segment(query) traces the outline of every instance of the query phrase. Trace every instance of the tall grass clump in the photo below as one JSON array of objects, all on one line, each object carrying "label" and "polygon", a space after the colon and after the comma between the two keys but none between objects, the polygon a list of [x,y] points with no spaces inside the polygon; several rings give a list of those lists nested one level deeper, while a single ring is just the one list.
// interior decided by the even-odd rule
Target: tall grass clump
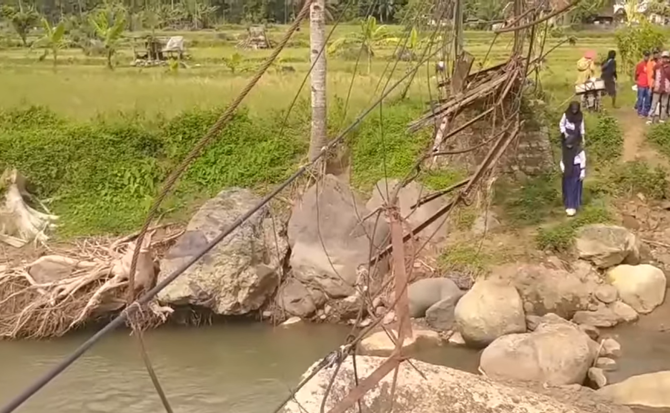
[{"label": "tall grass clump", "polygon": [[418,156],[426,151],[431,141],[430,131],[412,134],[407,131],[407,125],[425,110],[425,106],[422,102],[404,101],[389,105],[385,105],[366,118],[348,140],[352,154],[352,172],[351,176],[352,184],[363,190],[370,190],[381,178],[402,178],[410,171]]},{"label": "tall grass clump", "polygon": [[620,159],[623,148],[623,133],[617,119],[613,116],[607,113],[603,113],[596,116],[586,116],[586,127],[585,146],[588,162],[594,165],[599,165],[616,161]]},{"label": "tall grass clump", "polygon": [[[0,170],[16,166],[29,180],[39,198],[51,198],[53,211],[61,217],[60,235],[68,236],[126,232],[140,225],[164,178],[184,157],[194,144],[214,122],[218,112],[214,110],[195,110],[184,113],[161,124],[149,121],[139,116],[78,122],[58,117],[48,109],[34,107],[0,113]],[[257,120],[242,110],[235,116],[227,127],[192,165],[182,179],[176,192],[182,203],[187,203],[201,195],[210,196],[226,187],[237,186],[254,188],[279,181],[294,167],[305,148],[302,126],[290,123],[282,137],[277,134],[280,115]]]}]

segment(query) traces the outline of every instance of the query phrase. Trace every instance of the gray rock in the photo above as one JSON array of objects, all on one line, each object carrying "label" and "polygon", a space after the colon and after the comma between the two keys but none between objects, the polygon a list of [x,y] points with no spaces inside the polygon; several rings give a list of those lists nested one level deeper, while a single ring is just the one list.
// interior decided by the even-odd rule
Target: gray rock
[{"label": "gray rock", "polygon": [[578,311],[573,318],[573,322],[577,324],[586,324],[597,327],[613,327],[619,323],[619,318],[615,312],[609,308],[605,307],[602,307],[595,311]]},{"label": "gray rock", "polygon": [[607,357],[620,357],[622,352],[621,350],[621,346],[615,339],[611,338],[607,338],[602,341],[600,355]]},{"label": "gray rock", "polygon": [[589,379],[597,389],[601,388],[606,386],[608,381],[603,370],[597,367],[593,367],[588,369],[588,377]]},{"label": "gray rock", "polygon": [[522,332],[526,332],[526,321],[522,302],[516,289],[512,286],[491,280],[482,280],[476,282],[471,290],[466,293],[458,302],[455,311],[455,317],[457,328],[468,345],[479,347],[487,345],[502,335]]},{"label": "gray rock", "polygon": [[595,291],[595,295],[597,299],[606,304],[609,304],[617,300],[618,296],[618,292],[616,288],[608,284],[604,284],[597,287]]},{"label": "gray rock", "polygon": [[535,315],[543,315],[547,313],[554,313],[569,320],[578,310],[587,310],[592,302],[594,293],[600,282],[600,277],[589,265],[583,262],[575,262],[571,271],[549,268],[543,265],[533,264],[507,264],[493,269],[492,278],[508,282],[515,286],[527,308]]},{"label": "gray rock", "polygon": [[598,341],[598,340],[600,336],[600,332],[597,327],[591,325],[585,324],[581,324],[580,326],[579,324],[579,329],[589,336],[593,341]]},{"label": "gray rock", "polygon": [[461,296],[459,295],[454,295],[454,296],[447,298],[436,303],[427,310],[425,319],[427,324],[431,327],[437,330],[446,331],[452,329],[455,323],[454,312],[456,304]]},{"label": "gray rock", "polygon": [[[444,197],[440,197],[422,205],[417,208],[413,208],[417,201],[432,192],[418,182],[413,181],[398,191],[398,204],[400,208],[400,212],[403,217],[407,217],[407,220],[412,227],[416,227],[446,205],[447,201]],[[386,203],[387,203],[387,187],[389,196],[400,181],[396,179],[385,180],[383,179],[378,182],[373,190],[372,196],[366,205],[368,210],[372,211]],[[438,219],[419,234],[419,238],[434,234],[431,239],[432,242],[438,243],[446,239],[447,233],[447,225],[444,221]]]},{"label": "gray rock", "polygon": [[487,233],[493,231],[501,226],[501,224],[496,215],[493,211],[488,211],[488,213],[485,212],[479,215],[474,221],[472,225],[471,230],[474,236],[478,237],[482,236]]},{"label": "gray rock", "polygon": [[578,232],[576,242],[576,247],[580,258],[591,262],[598,267],[604,269],[609,268],[622,263],[631,264],[638,264],[640,260],[639,252],[640,242],[634,234],[624,227],[600,224],[595,224],[582,227]]},{"label": "gray rock", "polygon": [[[358,345],[358,354],[366,356],[388,357],[396,350],[396,342],[389,337],[390,333],[394,339],[398,337],[397,331],[388,330],[390,331],[377,331],[364,338]],[[413,329],[412,337],[406,337],[403,343],[402,348],[405,354],[409,354],[438,347],[445,343],[437,332],[425,329]]]},{"label": "gray rock", "polygon": [[[389,231],[388,226],[384,220],[368,219],[360,224],[360,218],[369,213],[362,202],[347,186],[332,175],[326,175],[323,180],[308,189],[301,200],[293,209],[288,227],[288,237],[292,250],[290,262],[294,276],[304,283],[324,292],[332,298],[343,298],[353,294],[357,283],[365,284],[362,268],[367,268],[370,248],[370,237],[374,242],[374,250],[385,248]],[[385,258],[375,267],[379,274],[385,274],[388,269],[388,262]],[[380,280],[378,274],[369,274],[369,280]],[[375,292],[379,286],[372,284],[371,293]]]},{"label": "gray rock", "polygon": [[[360,402],[363,412],[424,413],[429,412],[436,413],[489,412],[503,410],[508,413],[631,413],[630,409],[606,403],[596,396],[581,389],[576,391],[527,385],[522,383],[498,383],[476,375],[412,359],[412,365],[401,363],[396,380],[394,374],[388,374],[363,395]],[[283,413],[316,413],[333,409],[356,386],[357,378],[368,377],[384,363],[386,359],[379,357],[356,356],[356,374],[351,356],[345,359],[333,381],[332,369],[322,369],[297,392],[295,396],[283,409]],[[352,413],[358,411],[354,403],[345,413]],[[316,363],[302,377],[306,378],[317,367]]]},{"label": "gray rock", "polygon": [[534,315],[526,315],[526,322],[527,330],[532,331],[534,331],[539,325],[542,321],[542,317]]},{"label": "gray rock", "polygon": [[340,318],[340,319],[344,320],[349,319],[356,319],[361,312],[363,316],[367,315],[367,311],[365,311],[365,307],[364,302],[358,294],[353,295],[342,299],[337,300],[333,300],[332,304]]},{"label": "gray rock", "polygon": [[455,303],[464,294],[450,278],[427,278],[415,282],[409,285],[408,290],[408,294],[410,313],[410,317],[418,318],[426,316],[427,309],[442,300],[453,299]]},{"label": "gray rock", "polygon": [[665,296],[667,281],[666,277],[662,270],[651,265],[645,264],[640,265],[620,265],[608,271],[607,276],[610,283],[617,289],[622,301],[631,306],[637,313],[646,314],[652,311],[663,302]]},{"label": "gray rock", "polygon": [[[210,308],[215,314],[230,315],[243,315],[260,308],[274,292],[279,284],[281,267],[288,248],[286,241],[275,233],[269,209],[265,207],[260,210],[158,294],[159,301],[172,305],[192,305]],[[189,222],[185,232],[170,249],[161,263],[159,282],[191,258],[201,248],[210,242],[261,199],[247,189],[232,188],[223,191],[205,203]]]},{"label": "gray rock", "polygon": [[533,333],[515,334],[503,336],[497,339],[483,351],[480,361],[480,368],[487,376],[495,379],[502,378],[517,380],[525,380],[554,385],[579,384],[583,382],[595,356],[595,352],[590,339],[574,325],[557,323],[555,324],[541,324]]},{"label": "gray rock", "polygon": [[616,361],[610,358],[606,357],[600,357],[596,360],[595,367],[596,367],[601,369],[605,371],[614,371],[617,369],[617,365]]},{"label": "gray rock", "polygon": [[596,392],[600,396],[605,398],[617,404],[665,409],[670,408],[670,371],[661,371],[658,372],[633,376],[621,382],[606,386]]},{"label": "gray rock", "polygon": [[[297,316],[303,318],[307,317],[313,314],[317,309],[318,298],[316,299],[310,292],[310,290],[297,280],[292,277],[281,285],[275,298],[276,304],[284,311],[293,316]],[[318,292],[316,293],[318,297]]]},{"label": "gray rock", "polygon": [[636,321],[639,317],[638,313],[630,306],[620,301],[613,302],[607,306],[616,314],[620,321],[625,322],[629,322]]}]

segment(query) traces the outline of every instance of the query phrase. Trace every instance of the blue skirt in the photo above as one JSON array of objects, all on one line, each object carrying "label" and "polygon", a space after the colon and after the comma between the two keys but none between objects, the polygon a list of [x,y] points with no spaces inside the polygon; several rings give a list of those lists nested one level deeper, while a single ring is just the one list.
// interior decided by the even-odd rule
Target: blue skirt
[{"label": "blue skirt", "polygon": [[563,173],[562,186],[563,202],[566,209],[573,209],[577,210],[581,205],[582,200],[583,182],[579,179],[581,170],[580,165],[572,165],[573,169],[571,177]]}]

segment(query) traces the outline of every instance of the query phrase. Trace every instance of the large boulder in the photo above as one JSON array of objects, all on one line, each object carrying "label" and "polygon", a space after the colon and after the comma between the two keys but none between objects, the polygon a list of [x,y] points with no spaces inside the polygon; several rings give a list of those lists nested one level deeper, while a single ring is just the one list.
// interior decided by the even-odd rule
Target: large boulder
[{"label": "large boulder", "polygon": [[633,376],[621,382],[603,387],[597,391],[598,395],[611,401],[618,404],[656,408],[670,408],[670,371],[661,371],[659,372]]},{"label": "large boulder", "polygon": [[[363,412],[422,413],[461,413],[502,411],[509,413],[631,413],[629,408],[606,403],[589,390],[574,391],[513,383],[506,384],[495,382],[480,376],[412,359],[411,365],[405,361],[399,367],[395,387],[393,371],[385,376],[359,399]],[[386,359],[378,357],[357,356],[355,370],[352,357],[345,358],[334,378],[335,368],[322,369],[301,388],[283,409],[283,413],[310,413],[329,412],[356,387],[357,380],[370,376]],[[355,402],[345,413],[355,413],[359,410]],[[305,380],[317,366],[316,362],[304,375]]]},{"label": "large boulder", "polygon": [[448,278],[427,278],[415,282],[409,285],[408,290],[408,294],[410,317],[424,317],[428,309],[440,301],[445,300],[452,300],[455,304],[463,294],[454,281]]},{"label": "large boulder", "polygon": [[599,276],[587,263],[577,262],[572,265],[572,271],[550,268],[540,264],[510,264],[497,267],[492,272],[492,278],[511,283],[518,291],[524,303],[524,307],[528,313],[539,315],[554,313],[569,320],[577,311],[588,309],[594,301],[594,293],[598,286]]},{"label": "large boulder", "polygon": [[[402,216],[406,217],[410,225],[414,228],[429,218],[446,205],[447,201],[444,197],[439,197],[416,208],[414,207],[421,198],[428,195],[432,192],[416,181],[412,181],[398,191],[398,205]],[[376,184],[371,198],[366,204],[368,209],[372,211],[388,202],[387,197],[392,195],[393,191],[400,182],[396,179],[382,179]],[[432,235],[431,240],[436,243],[445,240],[447,235],[447,226],[443,219],[439,219],[430,225],[418,235],[421,236],[428,236]]]},{"label": "large boulder", "polygon": [[[194,305],[209,308],[216,314],[227,315],[243,315],[260,308],[274,292],[279,284],[281,267],[288,248],[287,242],[276,233],[268,207],[263,207],[157,295],[161,302],[173,305]],[[259,202],[260,198],[247,189],[231,188],[223,191],[205,203],[189,222],[184,233],[162,260],[159,281],[180,267],[248,210]]]},{"label": "large boulder", "polygon": [[482,280],[476,282],[471,289],[459,301],[455,309],[455,318],[457,327],[467,344],[478,347],[484,347],[499,337],[508,334],[526,332],[525,316],[522,302],[518,292],[513,286],[492,280]]},{"label": "large boulder", "polygon": [[[288,227],[288,236],[292,251],[290,262],[294,276],[307,285],[311,285],[324,292],[330,297],[339,298],[350,296],[355,292],[355,286],[359,279],[359,268],[367,268],[370,252],[370,238],[374,241],[373,251],[384,248],[388,242],[389,229],[384,219],[375,220],[374,216],[361,222],[362,218],[369,214],[363,202],[347,186],[332,175],[326,175],[323,180],[308,189],[300,202],[293,209]],[[382,274],[388,270],[388,260],[382,260],[375,268]],[[378,279],[374,274],[370,274],[370,279]]]},{"label": "large boulder", "polygon": [[662,270],[651,265],[645,264],[640,265],[620,265],[608,271],[607,276],[608,280],[618,291],[622,301],[630,306],[639,313],[646,314],[652,311],[663,302],[665,296],[667,280],[665,275]]},{"label": "large boulder", "polygon": [[640,250],[641,244],[637,237],[626,228],[618,226],[599,224],[583,226],[578,232],[576,242],[576,247],[580,258],[591,262],[599,268],[609,268],[622,263],[635,265],[640,263]]},{"label": "large boulder", "polygon": [[531,381],[554,385],[581,384],[584,380],[597,352],[597,344],[576,326],[566,323],[544,323],[537,327],[533,333],[514,334],[503,336],[497,339],[483,351],[480,361],[480,368],[488,377]]}]

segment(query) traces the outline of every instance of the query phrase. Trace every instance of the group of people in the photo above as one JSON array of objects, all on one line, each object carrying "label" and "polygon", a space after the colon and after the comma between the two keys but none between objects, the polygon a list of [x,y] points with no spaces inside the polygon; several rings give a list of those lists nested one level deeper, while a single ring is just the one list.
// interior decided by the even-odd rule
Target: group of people
[{"label": "group of people", "polygon": [[[562,152],[560,167],[563,173],[562,188],[565,211],[568,216],[574,216],[581,205],[582,201],[583,180],[585,176],[586,156],[583,148],[585,140],[585,124],[580,102],[572,101],[562,116],[559,125],[561,134]],[[651,124],[657,120],[662,123],[670,116],[670,52],[656,50],[644,53],[643,59],[636,65],[635,72],[637,95],[635,108],[639,116],[648,119],[646,123]],[[612,98],[612,105],[616,108],[617,83],[616,60],[616,51],[609,51],[606,59],[600,66],[602,79],[604,83],[606,93]],[[578,74],[577,84],[583,84],[591,80],[596,75],[595,52],[588,52],[577,62]]]},{"label": "group of people", "polygon": [[[611,97],[613,107],[616,107],[617,85],[617,74],[616,53],[614,50],[610,50],[604,62],[600,65],[601,73],[600,79],[603,80],[607,95]],[[578,74],[576,84],[578,85],[586,83],[596,76],[596,66],[595,59],[597,54],[593,51],[587,51],[581,59],[577,63],[577,68]]]},{"label": "group of people", "polygon": [[663,124],[670,113],[669,97],[670,95],[670,52],[666,51],[660,52],[656,50],[652,52],[645,52],[643,59],[636,65],[635,76],[637,95],[635,107],[639,116],[648,118],[647,123],[650,124],[657,120]]}]

